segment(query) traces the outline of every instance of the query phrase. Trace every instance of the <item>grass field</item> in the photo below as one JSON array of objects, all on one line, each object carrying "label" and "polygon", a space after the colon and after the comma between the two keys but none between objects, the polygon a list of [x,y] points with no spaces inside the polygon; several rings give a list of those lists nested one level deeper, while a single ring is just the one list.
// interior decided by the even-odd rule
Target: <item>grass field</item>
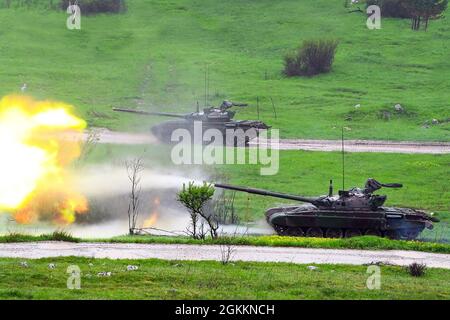
[{"label": "grass field", "polygon": [[[381,290],[368,290],[366,284],[369,275],[365,266],[351,266],[321,265],[315,270],[309,270],[306,265],[299,265],[280,263],[249,263],[239,262],[223,265],[218,262],[203,262],[148,260],[111,260],[68,257],[51,259],[27,260],[28,267],[20,266],[20,259],[0,259],[0,299],[228,299],[450,299],[449,270],[429,269],[422,278],[413,278],[401,267],[381,266]],[[81,270],[81,290],[69,290],[66,285],[68,276],[66,270],[69,265],[77,265]],[[135,271],[127,271],[127,265],[136,265],[140,268]],[[101,272],[113,272],[110,277],[97,276]],[[57,264],[55,269],[49,269],[49,263]]]},{"label": "grass field", "polygon": [[[63,100],[75,105],[79,114],[85,117],[90,125],[122,129],[138,128],[132,116],[113,114],[111,106],[135,107],[139,105],[155,110],[186,112],[194,109],[196,101],[204,102],[204,65],[210,65],[210,101],[216,103],[226,98],[248,102],[254,107],[239,111],[238,119],[256,118],[255,101],[258,96],[261,102],[261,119],[280,129],[282,137],[317,138],[338,138],[340,125],[349,126],[348,138],[363,138],[450,141],[449,107],[450,63],[448,57],[450,33],[449,18],[431,22],[428,32],[412,32],[408,20],[382,19],[382,30],[370,31],[365,27],[365,14],[347,12],[342,1],[319,0],[247,1],[188,0],[158,1],[127,0],[128,12],[117,15],[82,16],[81,31],[68,31],[65,26],[68,15],[64,12],[46,8],[47,0],[37,0],[28,7],[20,7],[15,0],[11,9],[0,7],[0,62],[2,66],[0,95],[18,92],[23,82],[28,84],[27,93],[38,98]],[[281,75],[283,55],[306,39],[336,38],[340,42],[332,73],[311,78],[286,79]],[[381,110],[392,110],[395,103],[401,103],[407,111],[403,114],[392,113],[390,122],[379,118]],[[441,120],[442,124],[423,128],[423,123],[434,118]],[[269,97],[273,98],[277,107],[278,119],[274,117]],[[161,119],[138,119],[143,126]],[[358,111],[353,106],[357,104],[362,104]]]},{"label": "grass field", "polygon": [[[76,113],[86,119],[90,127],[107,127],[114,130],[142,131],[163,120],[113,113],[112,107],[146,108],[155,111],[186,113],[194,110],[196,102],[217,104],[226,99],[250,103],[250,108],[239,109],[236,119],[253,119],[257,118],[256,101],[260,102],[259,118],[278,130],[282,138],[340,139],[340,127],[346,127],[346,138],[433,141],[450,141],[450,59],[450,19],[432,20],[427,32],[412,32],[408,20],[383,19],[381,30],[370,31],[366,27],[366,14],[348,12],[341,0],[252,0],[248,1],[188,0],[127,0],[127,12],[115,15],[82,16],[81,30],[66,30],[66,12],[48,7],[49,0],[29,1],[27,6],[19,5],[20,0],[12,0],[12,8],[5,8],[0,2],[0,96],[19,93],[23,83],[27,84],[26,94],[39,99],[61,100],[74,105]],[[429,269],[424,277],[414,279],[402,267],[382,266],[381,290],[367,290],[367,266],[320,265],[316,271],[309,270],[306,265],[234,262],[226,265],[209,261],[117,260],[62,257],[49,259],[27,260],[28,267],[21,266],[22,259],[0,259],[0,299],[450,299],[450,270]],[[412,250],[450,254],[450,189],[448,182],[450,171],[450,155],[423,155],[355,153],[346,155],[346,187],[361,186],[370,176],[384,182],[402,182],[405,188],[398,190],[380,190],[388,195],[387,205],[413,207],[435,212],[441,220],[433,231],[424,232],[422,238],[430,242],[400,241],[371,237],[344,239],[296,238],[272,236],[247,236],[198,241],[183,237],[123,236],[100,240],[108,242],[178,243],[284,246],[330,248]],[[199,171],[205,179],[308,196],[327,194],[329,179],[334,179],[335,190],[341,188],[341,157],[335,152],[281,151],[280,170],[276,176],[261,176],[257,165],[229,165],[205,167],[188,166],[174,167],[173,171],[191,177]],[[305,39],[339,39],[339,45],[332,72],[312,78],[286,78],[281,73],[285,53],[296,47]],[[172,171],[169,146],[121,146],[97,145],[90,156],[76,165],[106,163],[123,166],[123,159],[142,155],[151,169]],[[277,199],[237,193],[235,207],[242,222],[262,221],[265,209],[285,203]],[[0,237],[0,243],[28,241],[96,241],[100,239],[78,239],[64,232],[35,236],[16,233]],[[69,265],[78,265],[82,272],[81,290],[69,290],[66,286]],[[204,81],[206,67],[209,71],[209,96],[205,97]],[[399,102],[406,112],[396,113],[393,107]],[[127,265],[139,265],[138,271],[126,271]],[[97,276],[101,272],[113,272],[110,277]],[[440,124],[423,126],[435,118]],[[277,117],[273,113],[271,98],[275,102]],[[390,112],[389,120],[382,117],[383,112]],[[56,269],[49,269],[49,263],[56,263]]]}]

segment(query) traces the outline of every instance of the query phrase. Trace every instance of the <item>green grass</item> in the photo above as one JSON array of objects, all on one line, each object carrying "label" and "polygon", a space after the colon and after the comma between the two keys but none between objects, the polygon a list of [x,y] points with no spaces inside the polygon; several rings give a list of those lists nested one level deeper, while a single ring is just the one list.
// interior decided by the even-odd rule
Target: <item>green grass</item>
[{"label": "green grass", "polygon": [[[242,245],[265,246],[288,247],[320,248],[335,249],[354,249],[377,250],[409,250],[442,253],[450,253],[450,244],[412,241],[393,240],[370,236],[366,236],[344,239],[314,238],[285,237],[283,236],[252,236],[230,237],[223,237],[216,240],[209,239],[203,240],[196,240],[186,237],[141,236],[120,236],[109,239],[101,239],[100,241],[115,243],[154,243],[177,244],[223,244]],[[92,241],[99,241],[94,238]]]},{"label": "green grass", "polygon": [[20,233],[14,232],[10,233],[6,235],[0,236],[0,243],[14,243],[23,242],[46,241],[57,241],[76,242],[80,242],[81,239],[74,237],[69,233],[64,231],[54,231],[53,233],[47,234],[38,235],[38,236]]},{"label": "green grass", "polygon": [[450,254],[450,244],[442,243],[395,240],[370,236],[366,236],[344,239],[314,238],[284,237],[280,236],[244,236],[230,237],[226,236],[215,239],[208,238],[204,240],[198,240],[183,236],[174,237],[164,236],[118,236],[110,238],[92,239],[84,239],[73,237],[65,233],[65,238],[55,234],[46,234],[37,236],[17,233],[0,236],[0,243],[51,241],[88,242],[119,243],[138,243],[183,244],[212,245],[222,244],[262,246],[315,248],[340,249],[390,250],[409,250]]},{"label": "green grass", "polygon": [[[321,265],[314,271],[308,269],[306,265],[298,265],[283,263],[255,263],[239,262],[223,265],[218,262],[167,261],[151,259],[143,260],[111,260],[68,257],[36,260],[28,260],[28,267],[20,266],[20,259],[0,259],[0,299],[182,299],[450,299],[449,271],[440,269],[428,269],[423,277],[417,278],[409,276],[405,269],[400,267],[381,266],[381,290],[370,290],[365,286],[369,275],[365,266]],[[80,290],[69,290],[66,285],[68,276],[66,270],[69,265],[78,265],[82,273]],[[131,264],[139,267],[138,271],[126,271],[126,267]],[[112,272],[111,277],[98,277],[98,272]],[[56,263],[56,269],[49,269],[49,263]]]},{"label": "green grass", "polygon": [[[132,115],[113,114],[110,107],[146,105],[153,110],[184,112],[193,110],[196,102],[203,103],[205,63],[210,67],[210,102],[218,103],[225,98],[248,102],[253,106],[239,111],[238,119],[256,118],[255,101],[258,96],[261,102],[261,119],[280,129],[282,137],[317,138],[338,138],[340,125],[349,126],[348,138],[363,138],[449,141],[450,122],[422,129],[423,122],[434,118],[448,120],[450,69],[448,54],[450,47],[450,19],[432,20],[428,32],[412,32],[407,20],[383,19],[382,30],[370,31],[365,27],[366,15],[357,13],[349,14],[341,1],[318,0],[248,1],[185,0],[153,1],[127,0],[128,12],[116,15],[82,16],[81,31],[68,31],[65,26],[68,15],[63,11],[45,9],[47,1],[39,0],[36,7],[0,8],[0,62],[2,66],[0,95],[18,92],[22,83],[28,83],[27,93],[36,97],[62,100],[76,105],[78,113],[88,120],[89,125],[125,129],[138,128]],[[305,39],[335,38],[340,41],[332,72],[312,78],[284,78],[281,74],[284,54]],[[392,110],[395,103],[401,103],[407,111],[404,115],[394,114],[389,122],[378,117],[381,110]],[[274,118],[269,97],[273,97],[277,107],[278,119]],[[144,126],[161,120],[136,118]],[[362,107],[357,110],[353,106],[359,103]],[[351,121],[344,120],[350,115]]]}]

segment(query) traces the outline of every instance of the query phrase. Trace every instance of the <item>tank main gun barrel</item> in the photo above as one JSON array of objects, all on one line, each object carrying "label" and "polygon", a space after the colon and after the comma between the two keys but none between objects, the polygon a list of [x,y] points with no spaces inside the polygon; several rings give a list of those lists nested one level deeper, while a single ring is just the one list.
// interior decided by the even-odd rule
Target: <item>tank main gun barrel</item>
[{"label": "tank main gun barrel", "polygon": [[311,203],[315,205],[319,205],[321,203],[320,198],[304,197],[300,196],[268,191],[267,190],[251,188],[235,186],[224,184],[217,184],[219,183],[213,185],[219,188],[237,191],[260,195],[286,199],[298,201]]},{"label": "tank main gun barrel", "polygon": [[403,184],[397,183],[388,183],[386,184],[382,184],[381,183],[382,187],[395,188],[402,188],[403,186]]},{"label": "tank main gun barrel", "polygon": [[232,106],[243,107],[247,107],[248,105],[248,103],[236,103],[234,102],[233,101]]},{"label": "tank main gun barrel", "polygon": [[113,111],[131,113],[143,115],[154,116],[152,115],[161,116],[172,117],[179,118],[183,118],[187,117],[185,115],[169,113],[159,112],[153,112],[140,110],[136,110],[123,108],[113,108]]}]

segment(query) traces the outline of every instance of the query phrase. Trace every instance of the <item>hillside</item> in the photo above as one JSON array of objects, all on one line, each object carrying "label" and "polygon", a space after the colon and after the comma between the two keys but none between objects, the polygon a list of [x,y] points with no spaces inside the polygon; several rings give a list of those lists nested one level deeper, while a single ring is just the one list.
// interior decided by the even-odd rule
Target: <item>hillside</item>
[{"label": "hillside", "polygon": [[[366,16],[359,13],[348,13],[342,2],[325,0],[247,1],[188,0],[152,1],[129,0],[127,13],[115,15],[82,16],[81,30],[66,30],[65,23],[68,15],[64,12],[45,8],[40,0],[30,8],[0,8],[0,96],[19,91],[22,84],[27,83],[27,93],[40,98],[60,99],[75,105],[91,126],[104,126],[116,129],[135,128],[133,117],[114,114],[110,108],[114,106],[147,106],[154,110],[188,112],[194,108],[196,101],[204,102],[204,70],[207,63],[210,74],[210,102],[217,103],[226,98],[250,102],[254,107],[257,96],[261,102],[261,119],[279,129],[282,137],[339,139],[339,126],[349,127],[347,138],[360,138],[406,140],[450,140],[448,122],[423,128],[425,121],[433,119],[445,121],[449,116],[450,61],[448,57],[450,46],[450,20],[432,21],[427,32],[412,32],[407,20],[382,19],[382,30],[368,30],[365,25]],[[340,42],[332,73],[311,78],[286,79],[281,74],[284,53],[300,44],[303,39],[336,38]],[[241,109],[238,118],[256,118],[256,108]],[[399,102],[407,112],[396,115],[392,106]],[[384,109],[392,112],[390,121],[384,120],[379,115]],[[269,97],[275,101],[279,118],[274,117]],[[158,119],[142,119],[142,129]],[[353,107],[361,103],[359,110]]]}]

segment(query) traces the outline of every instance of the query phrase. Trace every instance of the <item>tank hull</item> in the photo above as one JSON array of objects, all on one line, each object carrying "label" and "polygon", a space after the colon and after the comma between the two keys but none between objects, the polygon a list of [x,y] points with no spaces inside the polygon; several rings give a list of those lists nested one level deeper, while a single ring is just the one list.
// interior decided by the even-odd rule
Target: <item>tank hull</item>
[{"label": "tank hull", "polygon": [[375,210],[348,210],[344,211],[334,210],[323,210],[311,205],[304,205],[300,206],[278,207],[267,210],[266,215],[267,221],[279,235],[298,236],[331,237],[348,237],[362,235],[384,236],[395,239],[414,239],[426,228],[432,228],[431,222],[424,217],[424,213],[420,211],[406,208],[390,208],[382,207]]},{"label": "tank hull", "polygon": [[[266,128],[259,126],[260,122],[241,120],[243,121],[216,122],[208,121],[198,122],[201,123],[202,134],[204,134],[207,130],[212,129],[218,130],[221,134],[223,138],[220,142],[220,144],[236,146],[243,146],[247,145],[249,141],[257,137],[260,130]],[[190,134],[193,143],[195,143],[194,138],[194,121],[182,120],[167,121],[156,125],[151,128],[152,134],[159,140],[164,143],[170,144],[172,143],[176,143],[179,141],[172,141],[172,135],[175,130],[180,129],[187,130]],[[198,137],[201,139],[201,143],[206,144],[212,143],[210,141],[203,141],[202,137]],[[233,132],[235,136],[226,135],[227,130]]]}]

